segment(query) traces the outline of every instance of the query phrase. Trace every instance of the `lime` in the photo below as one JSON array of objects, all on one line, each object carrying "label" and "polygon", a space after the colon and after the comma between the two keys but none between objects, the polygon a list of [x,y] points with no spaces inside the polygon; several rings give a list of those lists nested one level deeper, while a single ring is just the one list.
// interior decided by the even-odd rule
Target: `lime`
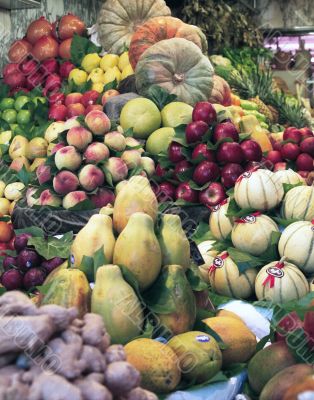
[{"label": "lime", "polygon": [[17,123],[20,124],[26,124],[30,123],[32,119],[32,115],[31,111],[27,110],[20,110],[17,115]]},{"label": "lime", "polygon": [[0,103],[0,110],[3,111],[9,109],[13,109],[14,107],[15,100],[12,98],[3,98]]},{"label": "lime", "polygon": [[16,110],[12,109],[8,109],[3,112],[2,117],[6,122],[10,124],[14,124],[16,122],[17,118],[17,114]]},{"label": "lime", "polygon": [[24,106],[24,105],[30,101],[30,98],[27,96],[19,96],[15,101],[14,106],[16,110],[16,111],[20,111]]}]

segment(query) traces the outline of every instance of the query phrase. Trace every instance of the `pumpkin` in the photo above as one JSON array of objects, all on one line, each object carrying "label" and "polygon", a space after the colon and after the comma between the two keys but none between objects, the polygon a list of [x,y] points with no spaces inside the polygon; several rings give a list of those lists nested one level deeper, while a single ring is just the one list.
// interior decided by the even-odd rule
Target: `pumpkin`
[{"label": "pumpkin", "polygon": [[231,233],[232,229],[232,222],[230,218],[226,216],[228,209],[230,199],[226,199],[220,204],[212,208],[211,211],[212,211],[209,220],[209,226],[210,230],[213,235],[217,240],[221,240],[226,239],[229,234]]},{"label": "pumpkin", "polygon": [[239,270],[237,265],[231,258],[227,252],[223,252],[215,258],[212,265],[209,269],[209,279],[212,289],[217,293],[221,295],[235,298],[248,299],[254,292],[254,284],[257,273],[256,269],[252,268],[245,270],[242,274]]},{"label": "pumpkin", "polygon": [[171,38],[173,39],[163,40],[148,48],[142,55],[135,69],[136,82],[136,86],[139,93],[144,96],[148,94],[149,90],[152,85],[158,85],[167,90],[169,93],[177,95],[177,101],[181,101],[193,106],[196,102],[203,101],[207,101],[211,94],[213,83],[212,79],[214,72],[213,68],[209,60],[195,44],[183,38]]},{"label": "pumpkin", "polygon": [[306,221],[311,221],[314,217],[314,186],[297,186],[288,191],[285,197],[281,207],[281,216],[285,219],[296,219]]},{"label": "pumpkin", "polygon": [[213,87],[211,95],[209,99],[209,102],[213,103],[217,103],[222,105],[225,106],[231,106],[232,102],[231,95],[231,90],[229,85],[224,79],[217,75],[214,75],[213,80]]},{"label": "pumpkin", "polygon": [[108,0],[103,3],[100,11],[98,21],[98,30],[100,43],[107,52],[117,54],[121,54],[130,43],[133,34],[139,25],[141,25],[149,19],[154,17],[171,15],[171,11],[166,5],[164,0]]},{"label": "pumpkin", "polygon": [[180,38],[184,38],[194,43],[205,53],[207,53],[208,47],[206,38],[202,32],[198,27],[191,25],[185,23],[179,19],[169,16],[164,17],[156,17],[149,20],[144,24],[138,27],[132,37],[129,50],[129,60],[134,70],[138,61],[145,50],[160,41],[176,37]]},{"label": "pumpkin", "polygon": [[283,261],[282,262],[274,261],[264,266],[259,272],[256,278],[255,285],[255,289],[258,300],[270,300],[276,303],[284,303],[293,300],[299,299],[305,296],[309,291],[309,284],[304,275],[297,266],[291,263]]},{"label": "pumpkin", "polygon": [[310,276],[314,274],[314,224],[307,221],[299,221],[289,225],[283,232],[279,241],[278,248],[281,257],[285,256],[288,261],[298,266],[305,274]]},{"label": "pumpkin", "polygon": [[272,235],[272,232],[279,232],[279,229],[276,223],[269,217],[260,213],[255,213],[235,220],[235,223],[232,230],[231,237],[234,246],[238,249],[256,256],[260,255],[266,251],[270,244]]},{"label": "pumpkin", "polygon": [[303,183],[304,185],[306,184],[304,178],[301,177],[298,173],[291,169],[287,169],[289,170],[279,170],[275,172],[275,179],[279,181],[283,184],[285,183],[288,184],[293,184]]},{"label": "pumpkin", "polygon": [[248,171],[244,172],[238,179],[235,185],[234,194],[236,203],[243,209],[253,209],[261,211],[264,211],[272,209],[279,205],[284,195],[283,187],[282,184],[275,179],[275,174],[269,170],[259,169],[258,170]]}]

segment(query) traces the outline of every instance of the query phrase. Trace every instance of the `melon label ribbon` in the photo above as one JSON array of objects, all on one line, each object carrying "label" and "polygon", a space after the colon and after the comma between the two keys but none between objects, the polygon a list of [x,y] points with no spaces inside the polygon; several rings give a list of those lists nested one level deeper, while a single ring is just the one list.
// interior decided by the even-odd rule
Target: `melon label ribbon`
[{"label": "melon label ribbon", "polygon": [[209,206],[209,208],[212,212],[216,212],[224,205],[228,203],[228,198],[225,198],[221,203],[215,206]]},{"label": "melon label ribbon", "polygon": [[247,179],[251,177],[253,172],[257,171],[257,170],[261,167],[257,166],[253,168],[249,171],[246,171],[242,174],[240,175],[236,181],[236,183],[240,183],[245,177]]},{"label": "melon label ribbon", "polygon": [[224,265],[224,260],[229,256],[228,252],[225,252],[219,256],[215,257],[214,261],[213,259],[213,263],[209,268],[209,274],[211,274],[215,272],[217,268],[222,268]]},{"label": "melon label ribbon", "polygon": [[281,279],[284,275],[284,271],[281,269],[284,268],[284,257],[283,259],[276,263],[275,266],[267,268],[266,273],[267,271],[268,276],[267,277],[262,284],[265,286],[269,283],[269,287],[272,288],[274,287],[276,278],[280,278]]},{"label": "melon label ribbon", "polygon": [[250,223],[252,224],[256,222],[256,217],[257,217],[263,214],[262,213],[258,211],[254,213],[252,213],[250,214],[244,217],[243,217],[236,219],[235,220],[236,223]]}]

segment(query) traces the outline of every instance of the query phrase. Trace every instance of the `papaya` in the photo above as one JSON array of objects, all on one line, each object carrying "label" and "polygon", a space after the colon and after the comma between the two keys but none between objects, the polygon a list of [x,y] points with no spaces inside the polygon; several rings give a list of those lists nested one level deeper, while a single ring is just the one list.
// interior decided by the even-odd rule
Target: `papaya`
[{"label": "papaya", "polygon": [[80,268],[84,256],[93,257],[96,252],[103,246],[104,253],[107,263],[112,263],[113,251],[115,244],[115,239],[112,228],[112,219],[108,215],[96,214],[90,218],[88,222],[79,232],[75,238],[72,245],[72,263],[75,268]]},{"label": "papaya", "polygon": [[91,309],[93,313],[101,315],[107,330],[111,338],[112,344],[125,344],[140,334],[143,325],[144,317],[141,304],[134,290],[123,278],[120,268],[115,265],[107,265],[97,268],[95,284],[92,295]]},{"label": "papaya", "polygon": [[218,344],[214,338],[205,333],[197,331],[191,331],[173,337],[169,342],[168,345],[175,353],[179,360],[181,373],[185,381],[200,384],[209,380],[221,369],[222,363],[222,355]]},{"label": "papaya", "polygon": [[224,317],[218,317],[207,318],[203,322],[210,328],[219,335],[222,340],[227,347],[226,349],[222,350],[223,366],[226,367],[235,363],[242,363],[248,361],[254,354],[257,344],[255,335],[249,330],[245,324],[236,318]]},{"label": "papaya", "polygon": [[161,269],[161,252],[158,240],[154,232],[154,224],[153,220],[149,215],[142,212],[137,212],[131,215],[126,226],[120,234],[115,244],[113,259],[114,264],[122,265],[131,271],[137,280],[138,281],[140,290],[144,290],[151,286],[158,276]]},{"label": "papaya", "polygon": [[53,277],[48,276],[43,285],[49,285],[47,293],[43,297],[41,301],[41,305],[54,304],[67,308],[76,307],[78,310],[79,317],[83,317],[86,313],[90,312],[91,289],[85,275],[82,271],[73,268],[67,269],[59,267],[58,271],[52,271]]},{"label": "papaya", "polygon": [[181,376],[178,359],[174,351],[167,345],[151,339],[141,338],[132,341],[124,347],[128,362],[134,366],[141,374],[141,387],[148,390],[158,393],[167,393],[173,391],[180,382]]},{"label": "papaya", "polygon": [[9,155],[12,160],[13,160],[19,157],[26,157],[27,149],[29,141],[23,136],[19,135],[18,135],[13,138],[13,139],[9,147]]},{"label": "papaya", "polygon": [[[195,297],[182,267],[178,265],[169,265],[164,267],[159,277],[148,293],[152,292],[156,293],[156,298],[154,298],[154,302],[159,303],[159,297],[161,297],[162,301],[173,305],[173,312],[167,314],[163,313],[156,313],[156,317],[158,318],[159,325],[168,332],[171,332],[172,335],[177,335],[188,331],[192,329],[194,325],[196,317],[196,304]],[[156,287],[157,291],[154,291],[154,287]],[[161,291],[157,289],[161,287]],[[165,293],[163,290],[164,287]]]},{"label": "papaya", "polygon": [[190,266],[190,245],[182,226],[180,217],[178,215],[166,214],[161,217],[161,223],[158,238],[162,254],[162,265],[179,265],[186,269]]},{"label": "papaya", "polygon": [[139,175],[138,176],[134,176],[118,190],[116,194],[117,196],[115,202],[113,217],[113,225],[115,230],[119,233],[125,228],[131,215],[137,212],[142,212],[148,214],[153,220],[155,222],[157,218],[158,208],[158,202],[156,196],[152,190],[148,179]]},{"label": "papaya", "polygon": [[290,388],[300,383],[300,381],[314,373],[313,365],[303,364],[295,364],[282,370],[272,377],[264,387],[258,400],[282,400],[289,388]]},{"label": "papaya", "polygon": [[270,379],[276,374],[282,370],[296,363],[296,361],[293,355],[290,351],[288,347],[285,342],[280,342],[274,343],[268,346],[256,353],[250,361],[248,365],[248,377],[251,388],[253,389],[255,393],[259,394]]},{"label": "papaya", "polygon": [[[307,377],[299,383],[295,385],[290,387],[286,392],[283,398],[283,400],[299,400],[303,398],[304,395],[304,399],[313,399],[314,397],[314,375]],[[301,395],[304,394],[303,396]]]}]

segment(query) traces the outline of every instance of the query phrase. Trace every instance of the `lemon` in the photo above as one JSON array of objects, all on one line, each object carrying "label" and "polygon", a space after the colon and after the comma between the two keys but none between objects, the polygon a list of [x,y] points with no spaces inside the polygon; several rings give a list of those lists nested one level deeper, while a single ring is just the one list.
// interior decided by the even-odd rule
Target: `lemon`
[{"label": "lemon", "polygon": [[80,85],[84,84],[87,80],[88,76],[86,72],[77,68],[76,68],[72,70],[69,75],[69,81],[72,80],[73,80],[76,85]]},{"label": "lemon", "polygon": [[103,93],[104,89],[104,83],[99,82],[97,83],[93,83],[92,88],[92,90],[94,90],[100,93]]},{"label": "lemon", "polygon": [[5,131],[0,134],[0,144],[4,144],[7,145],[9,144],[11,139],[12,139],[12,131]]},{"label": "lemon", "polygon": [[0,197],[3,197],[5,186],[6,188],[6,185],[4,181],[0,181]]},{"label": "lemon", "polygon": [[126,52],[122,53],[119,59],[118,68],[119,66],[120,71],[123,71],[126,66],[130,63],[129,59],[129,55],[127,50]]},{"label": "lemon", "polygon": [[100,68],[96,68],[89,74],[88,79],[89,80],[90,80],[94,83],[103,83],[104,77],[104,71]]},{"label": "lemon", "polygon": [[100,64],[100,68],[102,68],[104,72],[105,71],[118,65],[119,61],[119,56],[114,54],[105,54],[101,60]]},{"label": "lemon", "polygon": [[129,63],[123,70],[121,76],[121,78],[122,80],[128,77],[129,76],[134,74],[134,71],[131,65]]},{"label": "lemon", "polygon": [[104,83],[107,84],[115,80],[118,82],[121,80],[121,73],[118,68],[117,66],[114,67],[109,69],[105,72],[104,79]]},{"label": "lemon", "polygon": [[83,59],[81,65],[84,70],[89,73],[93,71],[92,70],[99,67],[101,59],[97,53],[93,53],[91,54],[87,54]]},{"label": "lemon", "polygon": [[10,206],[11,202],[8,199],[4,198],[0,198],[0,214],[4,215],[8,215],[9,213]]}]

